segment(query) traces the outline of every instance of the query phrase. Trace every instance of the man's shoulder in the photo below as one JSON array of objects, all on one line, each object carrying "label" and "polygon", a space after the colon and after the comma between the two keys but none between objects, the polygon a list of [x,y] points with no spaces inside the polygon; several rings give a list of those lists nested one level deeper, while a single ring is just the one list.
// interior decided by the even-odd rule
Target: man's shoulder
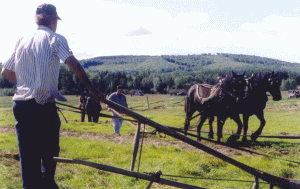
[{"label": "man's shoulder", "polygon": [[62,35],[58,33],[54,33],[55,37],[62,40],[66,40],[66,38]]},{"label": "man's shoulder", "polygon": [[68,43],[67,40],[63,35],[56,33],[52,32],[54,33],[50,36],[52,42],[54,43],[67,44]]},{"label": "man's shoulder", "polygon": [[42,35],[46,34],[52,42],[58,42],[62,43],[61,42],[65,43],[67,42],[66,38],[62,35],[58,33],[54,32],[50,29],[46,27],[39,27],[38,29],[38,33],[39,31]]},{"label": "man's shoulder", "polygon": [[108,97],[113,97],[117,95],[117,92],[115,92],[111,93],[112,94]]},{"label": "man's shoulder", "polygon": [[24,39],[31,40],[32,38],[39,39],[36,41],[40,41],[40,42],[45,40],[50,42],[52,44],[63,43],[67,43],[67,42],[66,38],[62,35],[52,31],[51,29],[45,26],[39,26],[35,32],[24,36]]}]

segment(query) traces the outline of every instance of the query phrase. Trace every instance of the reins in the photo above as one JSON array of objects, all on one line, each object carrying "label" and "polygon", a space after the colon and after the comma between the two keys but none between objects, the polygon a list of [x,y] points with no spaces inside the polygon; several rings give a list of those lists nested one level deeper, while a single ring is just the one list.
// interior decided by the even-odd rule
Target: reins
[{"label": "reins", "polygon": [[[80,108],[73,106],[58,102],[55,103],[57,104],[71,108],[72,108],[71,110],[69,109],[68,109],[57,107],[58,110],[63,116],[67,123],[67,121],[65,117],[61,111],[62,110],[71,111],[69,112],[80,113],[80,114],[83,112],[79,111],[72,110],[73,109],[80,110],[81,110]],[[114,116],[106,114],[100,113],[99,112],[99,117],[113,118],[126,120],[127,121],[134,122],[138,122],[138,121],[130,119],[125,118],[120,116]],[[85,113],[87,113],[86,110]]]}]

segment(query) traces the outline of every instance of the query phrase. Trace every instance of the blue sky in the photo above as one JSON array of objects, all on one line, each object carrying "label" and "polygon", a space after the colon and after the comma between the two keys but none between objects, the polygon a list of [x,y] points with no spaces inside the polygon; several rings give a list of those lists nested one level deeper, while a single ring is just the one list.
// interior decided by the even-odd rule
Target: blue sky
[{"label": "blue sky", "polygon": [[[227,53],[253,55],[277,59],[290,62],[300,63],[299,45],[300,41],[300,1],[292,0],[287,1],[277,0],[253,0],[249,1],[243,0],[149,0],[100,0],[70,1],[55,0],[47,2],[56,6],[59,15],[62,19],[58,24],[57,32],[66,37],[75,56],[79,59],[101,56],[122,55],[180,55],[210,53]],[[36,28],[34,17],[36,7],[45,2],[37,0],[25,1],[4,1],[0,3],[1,28],[0,43],[0,62],[6,61],[13,51],[16,41],[25,34],[32,33]]]}]

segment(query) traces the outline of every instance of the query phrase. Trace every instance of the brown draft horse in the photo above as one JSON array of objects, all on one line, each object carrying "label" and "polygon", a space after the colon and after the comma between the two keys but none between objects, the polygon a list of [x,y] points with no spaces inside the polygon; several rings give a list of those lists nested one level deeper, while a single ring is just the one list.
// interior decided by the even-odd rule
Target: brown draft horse
[{"label": "brown draft horse", "polygon": [[282,77],[280,77],[279,73],[275,74],[274,72],[262,72],[254,75],[248,80],[248,85],[245,98],[238,103],[239,114],[243,114],[244,134],[242,141],[245,142],[247,141],[247,135],[249,116],[255,115],[260,121],[260,126],[251,136],[251,138],[254,142],[258,138],[262,131],[266,123],[263,110],[265,109],[268,98],[266,93],[269,92],[273,98],[274,101],[278,101],[282,99],[280,88]]},{"label": "brown draft horse", "polygon": [[210,118],[210,129],[209,137],[213,137],[212,124],[214,116],[217,116],[218,134],[218,143],[222,137],[222,128],[227,118],[230,117],[235,120],[238,125],[238,130],[237,135],[240,135],[242,130],[243,126],[238,114],[235,109],[238,101],[239,101],[245,97],[246,81],[244,75],[238,75],[233,72],[230,76],[227,76],[217,84],[212,86],[207,84],[196,84],[191,87],[188,92],[185,99],[185,110],[186,116],[184,128],[186,135],[190,124],[190,120],[193,114],[198,110],[201,114],[200,120],[198,122],[198,126],[197,130],[198,136],[198,140],[200,140],[200,134],[201,128],[206,119]]},{"label": "brown draft horse", "polygon": [[[268,98],[266,93],[269,92],[273,98],[274,101],[278,101],[282,99],[280,88],[281,82],[283,78],[281,77],[279,73],[275,74],[274,72],[262,72],[257,74],[253,74],[252,77],[248,79],[247,85],[246,96],[241,100],[237,104],[237,112],[243,115],[244,134],[243,137],[242,142],[247,142],[247,135],[249,116],[255,115],[260,121],[260,126],[251,136],[251,138],[254,142],[258,138],[262,131],[266,123],[263,110],[265,109]],[[232,135],[230,140],[235,140],[240,138]],[[212,129],[210,132],[214,135]],[[239,124],[240,120],[235,123]]]}]

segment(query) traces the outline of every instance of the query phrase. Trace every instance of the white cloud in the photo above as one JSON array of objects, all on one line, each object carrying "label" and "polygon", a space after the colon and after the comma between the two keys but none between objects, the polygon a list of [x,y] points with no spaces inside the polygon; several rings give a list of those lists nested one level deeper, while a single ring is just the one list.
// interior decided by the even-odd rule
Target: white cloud
[{"label": "white cloud", "polygon": [[151,35],[152,33],[152,32],[144,28],[140,27],[139,29],[135,30],[132,31],[125,35],[128,36],[136,36]]}]

